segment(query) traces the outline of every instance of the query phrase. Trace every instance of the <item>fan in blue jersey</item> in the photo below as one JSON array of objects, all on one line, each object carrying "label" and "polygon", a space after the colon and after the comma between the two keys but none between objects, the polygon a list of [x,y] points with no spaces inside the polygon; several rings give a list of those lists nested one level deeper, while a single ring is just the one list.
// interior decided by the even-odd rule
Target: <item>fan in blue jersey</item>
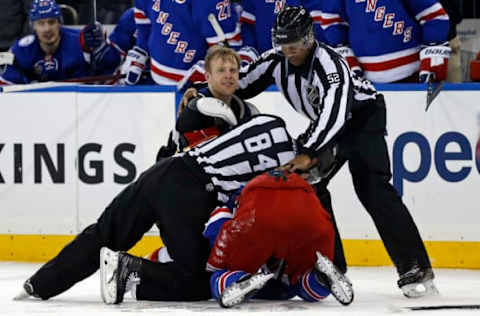
[{"label": "fan in blue jersey", "polygon": [[316,39],[320,41],[324,41],[324,37],[320,22],[320,1],[316,0],[264,0],[260,1],[254,0],[242,0],[241,5],[243,9],[241,15],[240,20],[242,24],[241,28],[244,45],[255,47],[261,53],[262,53],[272,48],[271,31],[277,15],[286,6],[303,6],[309,11],[314,21],[314,30]]},{"label": "fan in blue jersey", "polygon": [[188,70],[200,60],[204,59],[208,47],[221,42],[222,38],[217,35],[208,19],[209,14],[213,14],[223,30],[230,46],[240,48],[242,44],[237,14],[229,1],[207,0],[202,1],[186,0],[165,1],[155,0],[136,0],[135,5],[135,19],[138,31],[136,46],[128,52],[122,71],[126,75],[125,84],[137,84],[149,58],[150,60],[151,74],[156,84],[176,84],[186,75]]},{"label": "fan in blue jersey", "polygon": [[451,50],[448,45],[449,17],[438,0],[364,0],[350,1],[341,0],[337,1],[320,1],[322,24],[328,44],[349,61],[351,68],[359,72],[363,71],[366,78],[374,82],[411,82],[418,81],[422,82],[441,81],[446,79],[448,62]]},{"label": "fan in blue jersey", "polygon": [[0,84],[13,84],[37,82],[61,80],[86,76],[90,74],[90,67],[83,54],[80,44],[80,31],[67,29],[62,26],[62,18],[61,11],[57,4],[54,0],[35,0],[32,4],[29,18],[35,34],[26,36],[17,41],[11,48],[14,58],[14,63],[6,67],[0,78]]}]

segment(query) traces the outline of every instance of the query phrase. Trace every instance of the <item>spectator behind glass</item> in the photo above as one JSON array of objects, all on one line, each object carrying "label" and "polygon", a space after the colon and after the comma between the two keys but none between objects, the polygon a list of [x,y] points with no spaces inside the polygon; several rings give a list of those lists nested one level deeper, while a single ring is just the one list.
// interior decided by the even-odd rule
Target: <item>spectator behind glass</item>
[{"label": "spectator behind glass", "polygon": [[441,4],[436,0],[391,0],[381,4],[376,1],[349,1],[345,0],[331,1],[321,1],[322,10],[322,26],[328,44],[347,60],[352,70],[360,74],[364,73],[365,78],[373,82],[425,82],[446,80],[448,59],[451,50],[448,46],[449,18]]},{"label": "spectator behind glass", "polygon": [[0,0],[0,51],[7,51],[14,42],[16,40],[27,33],[28,27],[28,23],[27,14],[30,2],[30,0]]},{"label": "spectator behind glass", "polygon": [[439,0],[442,5],[449,16],[450,20],[450,24],[448,38],[450,47],[452,51],[448,64],[448,69],[447,82],[462,82],[463,71],[461,68],[461,42],[457,34],[457,25],[461,23],[463,16],[463,14],[460,9],[462,0]]}]

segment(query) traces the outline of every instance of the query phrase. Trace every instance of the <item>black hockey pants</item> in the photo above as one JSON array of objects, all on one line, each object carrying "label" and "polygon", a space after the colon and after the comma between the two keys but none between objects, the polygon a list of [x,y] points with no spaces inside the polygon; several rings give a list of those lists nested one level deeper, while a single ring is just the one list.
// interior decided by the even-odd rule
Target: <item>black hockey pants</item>
[{"label": "black hockey pants", "polygon": [[390,163],[387,145],[384,138],[386,127],[386,109],[383,95],[378,95],[375,103],[352,110],[352,119],[347,123],[345,132],[340,136],[339,143],[340,161],[329,177],[316,184],[317,195],[326,209],[331,213],[336,233],[334,262],[341,270],[346,271],[346,264],[343,252],[343,248],[333,214],[330,194],[327,188],[329,182],[347,160],[355,191],[359,199],[371,217],[391,259],[395,265],[399,274],[406,272],[416,263],[423,267],[432,267],[419,232],[411,215],[394,188],[390,183],[391,175]]},{"label": "black hockey pants", "polygon": [[136,297],[140,300],[201,300],[210,298],[209,274],[204,272],[209,253],[208,241],[202,237],[202,232],[211,212],[217,204],[216,193],[206,191],[205,182],[193,174],[181,157],[164,159],[140,175],[139,179],[128,186],[112,200],[96,222],[85,229],[54,258],[41,267],[30,279],[35,291],[43,300],[59,294],[92,274],[99,268],[99,251],[102,246],[106,246],[116,251],[125,251],[133,247],[154,224],[158,225],[161,236],[174,262],[166,263],[155,263],[144,259],[140,273],[141,282],[137,287]]}]

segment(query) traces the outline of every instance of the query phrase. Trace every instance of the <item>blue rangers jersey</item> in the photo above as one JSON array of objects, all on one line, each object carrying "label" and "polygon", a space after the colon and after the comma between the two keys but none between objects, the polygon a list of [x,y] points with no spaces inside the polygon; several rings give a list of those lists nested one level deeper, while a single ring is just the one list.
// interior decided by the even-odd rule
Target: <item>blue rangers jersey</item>
[{"label": "blue rangers jersey", "polygon": [[151,75],[157,84],[174,84],[182,79],[190,68],[198,61],[204,59],[208,47],[221,42],[221,38],[217,36],[208,19],[208,14],[213,13],[223,30],[231,47],[235,49],[242,46],[239,21],[236,11],[229,0],[206,0],[200,1],[196,0],[173,0],[169,1],[151,0],[135,0],[135,19],[138,30],[137,46],[149,52],[151,59]]},{"label": "blue rangers jersey", "polygon": [[127,54],[128,50],[132,48],[135,44],[137,36],[137,30],[135,22],[134,13],[134,7],[133,7],[126,10],[121,16],[117,24],[109,36],[108,41],[110,45],[112,45],[124,56]]},{"label": "blue rangers jersey", "polygon": [[137,31],[134,16],[134,8],[132,7],[124,12],[119,19],[118,23],[113,30],[107,39],[107,43],[108,45],[99,62],[97,62],[99,72],[103,74],[112,74],[116,72],[123,61],[129,49],[131,49],[135,44],[137,35]]},{"label": "blue rangers jersey", "polygon": [[314,21],[315,38],[320,41],[325,41],[320,22],[321,14],[320,1],[316,0],[242,0],[241,4],[243,9],[241,15],[240,20],[242,24],[242,38],[244,45],[253,47],[262,53],[272,48],[271,31],[278,13],[286,6],[303,6],[308,10]]},{"label": "blue rangers jersey", "polygon": [[80,31],[74,30],[61,27],[60,35],[61,37],[59,46],[52,56],[47,56],[41,48],[38,39],[36,35],[28,35],[20,39],[12,46],[11,51],[15,57],[14,65],[8,65],[3,74],[0,75],[0,84],[21,84],[35,82],[56,81],[87,76],[90,74],[90,66],[86,61],[80,46]]},{"label": "blue rangers jersey", "polygon": [[328,44],[334,47],[342,45],[350,45],[365,73],[365,77],[374,82],[391,82],[403,79],[417,72],[420,66],[419,52],[423,45],[438,44],[447,41],[449,25],[449,17],[439,2],[434,0],[339,0],[337,1],[321,1],[321,15],[322,25]]}]

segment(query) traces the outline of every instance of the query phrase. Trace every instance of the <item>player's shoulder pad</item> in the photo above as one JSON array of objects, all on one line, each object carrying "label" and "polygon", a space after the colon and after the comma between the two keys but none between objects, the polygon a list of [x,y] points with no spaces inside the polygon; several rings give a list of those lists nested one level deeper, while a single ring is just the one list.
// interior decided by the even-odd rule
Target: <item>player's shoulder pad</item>
[{"label": "player's shoulder pad", "polygon": [[196,100],[196,105],[199,112],[207,116],[216,117],[221,119],[228,123],[230,126],[234,126],[238,124],[237,117],[236,119],[235,115],[232,110],[227,104],[220,100],[216,98],[212,97],[204,97]]},{"label": "player's shoulder pad", "polygon": [[27,47],[31,45],[35,40],[35,35],[31,34],[26,36],[25,36],[18,41],[18,46],[21,47]]}]

